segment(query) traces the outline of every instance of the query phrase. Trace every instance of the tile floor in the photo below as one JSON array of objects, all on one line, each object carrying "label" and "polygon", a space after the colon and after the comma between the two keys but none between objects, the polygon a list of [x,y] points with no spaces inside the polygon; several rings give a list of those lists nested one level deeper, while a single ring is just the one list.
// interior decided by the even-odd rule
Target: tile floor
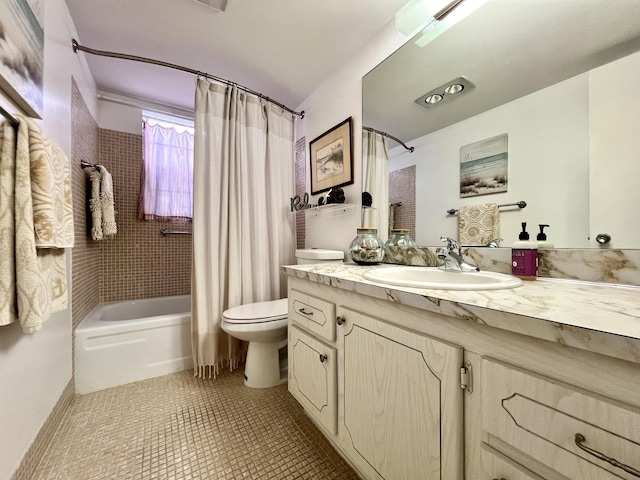
[{"label": "tile floor", "polygon": [[242,371],[224,372],[215,380],[199,380],[189,370],[182,372],[76,397],[72,403],[44,456],[37,467],[33,480],[213,479],[217,480],[244,479],[357,479],[356,475],[334,450],[288,392],[286,385],[262,390],[246,388],[242,383]]}]

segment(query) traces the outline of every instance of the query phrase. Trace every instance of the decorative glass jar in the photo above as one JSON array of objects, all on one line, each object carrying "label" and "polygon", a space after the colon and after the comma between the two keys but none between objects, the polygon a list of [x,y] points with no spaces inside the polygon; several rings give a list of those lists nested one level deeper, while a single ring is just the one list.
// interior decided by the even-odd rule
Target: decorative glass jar
[{"label": "decorative glass jar", "polygon": [[384,244],[377,234],[377,229],[373,228],[358,228],[356,237],[351,243],[349,249],[351,259],[356,263],[362,265],[372,265],[379,264],[382,260],[384,256]]},{"label": "decorative glass jar", "polygon": [[412,247],[416,248],[416,244],[409,234],[409,229],[392,229],[389,238],[385,244],[385,252],[388,257],[392,257],[398,250]]}]

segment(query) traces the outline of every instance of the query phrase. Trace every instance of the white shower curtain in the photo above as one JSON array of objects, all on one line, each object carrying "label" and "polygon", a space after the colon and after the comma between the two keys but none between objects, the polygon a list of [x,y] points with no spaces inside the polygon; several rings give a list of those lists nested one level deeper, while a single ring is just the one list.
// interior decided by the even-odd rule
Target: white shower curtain
[{"label": "white shower curtain", "polygon": [[388,238],[389,218],[389,166],[387,142],[386,137],[376,132],[363,129],[363,138],[362,143],[364,170],[363,175],[364,191],[369,192],[372,196],[373,201],[371,209],[365,209],[363,216],[363,227],[377,228],[379,236],[384,242]]},{"label": "white shower curtain", "polygon": [[280,272],[281,265],[294,263],[295,224],[293,216],[288,214],[289,197],[293,189],[294,147],[294,124],[292,116],[271,104],[263,105],[258,98],[240,91],[234,86],[222,86],[199,78],[196,91],[195,114],[193,250],[192,285],[192,340],[195,375],[216,377],[220,366],[237,367],[243,356],[236,341],[220,329],[223,310],[239,305],[282,298],[286,295],[286,279]]}]

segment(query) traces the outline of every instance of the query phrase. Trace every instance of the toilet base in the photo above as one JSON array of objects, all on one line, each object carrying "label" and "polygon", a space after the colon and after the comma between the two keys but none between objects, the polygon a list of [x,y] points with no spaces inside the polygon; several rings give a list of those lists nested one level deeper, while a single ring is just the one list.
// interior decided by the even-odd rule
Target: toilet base
[{"label": "toilet base", "polygon": [[279,350],[287,345],[287,338],[280,342],[270,343],[261,343],[253,341],[249,342],[246,358],[244,378],[244,385],[253,388],[269,388],[287,382],[287,375],[282,378],[281,371]]}]

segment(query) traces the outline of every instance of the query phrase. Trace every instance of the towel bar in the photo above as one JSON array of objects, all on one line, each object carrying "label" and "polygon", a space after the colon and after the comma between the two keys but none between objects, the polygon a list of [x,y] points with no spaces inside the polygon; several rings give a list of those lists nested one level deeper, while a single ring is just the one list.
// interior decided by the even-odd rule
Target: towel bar
[{"label": "towel bar", "polygon": [[[519,202],[504,204],[499,204],[498,206],[499,208],[504,207],[513,206],[517,206],[521,209],[526,207],[527,205],[528,204],[524,201],[519,201]],[[454,215],[457,211],[458,213],[458,209],[449,209],[448,211],[447,209],[447,214],[452,215]]]},{"label": "towel bar", "polygon": [[160,230],[160,232],[161,236],[174,235],[191,235],[192,233],[193,232],[185,231],[172,231],[165,229]]}]

